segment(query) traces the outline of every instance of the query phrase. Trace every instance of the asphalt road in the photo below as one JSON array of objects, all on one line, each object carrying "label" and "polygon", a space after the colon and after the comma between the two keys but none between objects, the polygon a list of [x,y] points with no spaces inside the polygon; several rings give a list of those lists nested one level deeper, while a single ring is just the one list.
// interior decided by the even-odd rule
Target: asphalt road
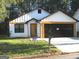
[{"label": "asphalt road", "polygon": [[79,59],[79,53],[73,53],[71,54],[59,55],[55,56],[43,57],[37,58],[33,58],[36,59]]}]

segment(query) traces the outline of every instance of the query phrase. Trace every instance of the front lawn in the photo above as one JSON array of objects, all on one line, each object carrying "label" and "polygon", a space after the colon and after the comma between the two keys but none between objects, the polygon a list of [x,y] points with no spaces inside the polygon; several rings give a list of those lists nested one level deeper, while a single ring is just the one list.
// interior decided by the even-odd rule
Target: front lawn
[{"label": "front lawn", "polygon": [[[47,42],[42,40],[36,41],[35,42],[31,40],[27,39],[0,39],[0,55],[7,55],[11,56],[16,55],[33,55],[38,54],[47,53],[48,51],[48,43]],[[55,49],[57,48],[53,48],[51,49]]]}]

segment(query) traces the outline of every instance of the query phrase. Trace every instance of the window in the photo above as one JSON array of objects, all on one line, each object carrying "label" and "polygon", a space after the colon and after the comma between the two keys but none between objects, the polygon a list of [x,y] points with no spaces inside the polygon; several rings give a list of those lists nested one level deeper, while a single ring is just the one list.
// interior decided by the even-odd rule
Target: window
[{"label": "window", "polygon": [[41,9],[38,9],[38,14],[41,14]]},{"label": "window", "polygon": [[15,33],[23,33],[24,31],[24,24],[15,24]]}]

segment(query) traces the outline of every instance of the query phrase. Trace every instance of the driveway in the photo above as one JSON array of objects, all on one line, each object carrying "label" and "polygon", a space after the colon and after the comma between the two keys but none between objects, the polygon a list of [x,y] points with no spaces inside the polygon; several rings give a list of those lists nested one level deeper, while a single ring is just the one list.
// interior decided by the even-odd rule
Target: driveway
[{"label": "driveway", "polygon": [[[79,38],[73,37],[74,38],[66,37],[61,37],[63,38],[59,37],[61,38],[52,38],[51,40],[51,44],[52,44],[60,50],[61,52],[66,53],[75,52],[79,52]],[[46,40],[48,43],[48,39],[43,39]]]}]

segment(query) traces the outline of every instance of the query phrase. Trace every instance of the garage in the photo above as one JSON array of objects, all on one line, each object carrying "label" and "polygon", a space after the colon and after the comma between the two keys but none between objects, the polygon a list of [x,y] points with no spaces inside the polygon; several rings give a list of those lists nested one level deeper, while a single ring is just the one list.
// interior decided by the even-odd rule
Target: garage
[{"label": "garage", "polygon": [[74,36],[73,33],[74,35],[73,28],[73,24],[46,24],[44,25],[45,31],[44,29],[45,33],[45,36],[46,38],[50,36],[53,37],[73,37]]},{"label": "garage", "polygon": [[48,38],[49,36],[54,37],[76,37],[77,35],[76,22],[76,20],[75,20],[64,13],[60,11],[57,12],[49,16],[42,20],[41,19],[40,25],[41,23],[41,38]]}]

